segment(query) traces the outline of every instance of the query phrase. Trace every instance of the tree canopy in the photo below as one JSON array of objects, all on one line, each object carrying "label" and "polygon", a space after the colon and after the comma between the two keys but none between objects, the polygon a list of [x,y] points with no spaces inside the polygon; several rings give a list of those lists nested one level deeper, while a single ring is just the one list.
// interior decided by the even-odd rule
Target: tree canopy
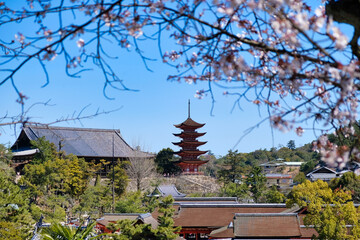
[{"label": "tree canopy", "polygon": [[320,180],[313,182],[306,180],[305,182],[294,187],[290,194],[290,196],[287,201],[287,205],[290,206],[296,204],[301,207],[306,207],[307,213],[304,219],[304,224],[308,226],[313,226],[318,233],[317,239],[358,239],[360,236],[360,231],[359,212],[356,208],[351,200],[351,193],[341,190],[332,191],[326,182]]}]

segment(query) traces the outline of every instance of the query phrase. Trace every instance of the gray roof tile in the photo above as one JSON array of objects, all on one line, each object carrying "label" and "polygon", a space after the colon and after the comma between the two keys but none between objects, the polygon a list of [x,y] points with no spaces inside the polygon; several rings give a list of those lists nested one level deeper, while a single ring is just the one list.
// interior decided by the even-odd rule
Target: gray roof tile
[{"label": "gray roof tile", "polygon": [[28,138],[31,140],[36,140],[41,137],[45,137],[49,141],[53,143],[58,147],[60,142],[62,146],[61,150],[65,151],[68,154],[72,154],[83,157],[112,157],[113,153],[113,142],[114,144],[114,156],[118,158],[121,157],[130,157],[134,150],[123,140],[119,130],[96,129],[84,128],[53,127],[51,126],[38,126],[30,125],[24,127],[23,130]]}]

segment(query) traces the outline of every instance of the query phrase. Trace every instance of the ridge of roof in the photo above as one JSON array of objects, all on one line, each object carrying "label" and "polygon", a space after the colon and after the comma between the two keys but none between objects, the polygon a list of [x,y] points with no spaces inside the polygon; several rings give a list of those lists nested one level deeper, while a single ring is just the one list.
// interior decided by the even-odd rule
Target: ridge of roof
[{"label": "ridge of roof", "polygon": [[139,216],[145,213],[104,213],[103,216]]},{"label": "ridge of roof", "polygon": [[175,202],[177,200],[190,201],[188,200],[201,201],[205,200],[208,201],[237,201],[237,197],[174,197]]},{"label": "ridge of roof", "polygon": [[[120,130],[118,129],[109,129],[91,128],[69,127],[51,126],[45,125],[25,125],[24,128],[44,129],[55,130],[65,130],[80,131],[105,132],[114,132],[120,133]],[[36,135],[35,132],[34,134]]]},{"label": "ridge of roof", "polygon": [[281,212],[279,213],[235,213],[235,214],[234,218],[239,217],[265,217],[282,216],[296,216],[299,214],[295,213],[285,213]]},{"label": "ridge of roof", "polygon": [[317,168],[310,172],[306,175],[307,177],[314,173],[315,173],[321,170],[321,169],[325,169],[329,171],[334,174],[338,173],[337,172],[333,170],[332,169],[325,166],[323,166],[318,168]]},{"label": "ridge of roof", "polygon": [[286,206],[286,204],[263,203],[257,203],[251,204],[245,203],[247,204],[237,203],[183,203],[181,204],[180,204],[182,208],[267,208],[265,207],[272,208],[285,208]]},{"label": "ridge of roof", "polygon": [[174,124],[175,127],[180,128],[183,126],[194,127],[199,128],[205,125],[205,124],[198,123],[194,121],[194,120],[189,117],[185,120],[185,121],[179,124]]}]

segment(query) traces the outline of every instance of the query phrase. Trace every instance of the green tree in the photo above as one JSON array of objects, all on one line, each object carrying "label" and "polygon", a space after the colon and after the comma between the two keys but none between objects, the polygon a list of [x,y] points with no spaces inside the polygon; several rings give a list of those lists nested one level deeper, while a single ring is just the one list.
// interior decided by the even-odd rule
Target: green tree
[{"label": "green tree", "polygon": [[41,137],[36,140],[31,140],[30,142],[33,148],[38,149],[38,151],[34,156],[32,162],[31,160],[31,164],[37,164],[46,162],[47,160],[51,160],[57,157],[59,154],[56,149],[56,148],[55,144],[49,142],[45,137]]},{"label": "green tree", "polygon": [[115,231],[119,229],[121,230],[121,234],[120,235],[116,234],[117,235],[113,234],[109,239],[122,240],[139,240],[152,239],[156,240],[155,234],[153,229],[152,228],[151,224],[135,224],[135,222],[131,220],[127,219],[126,219],[124,220],[123,220],[117,224],[110,224],[109,229]]},{"label": "green tree", "polygon": [[0,144],[0,162],[2,162],[9,165],[11,162],[12,154],[11,150],[7,148],[7,147],[2,144]]},{"label": "green tree", "polygon": [[175,239],[178,235],[174,233],[180,231],[180,227],[174,227],[174,222],[173,217],[175,210],[172,206],[174,201],[175,200],[171,197],[173,196],[168,196],[166,197],[165,197],[159,201],[159,207],[158,211],[159,213],[158,219],[159,225],[155,233],[156,239],[163,240],[171,239]]},{"label": "green tree", "polygon": [[23,238],[21,237],[23,234],[16,224],[11,222],[4,222],[0,221],[0,239],[5,240],[22,240]]},{"label": "green tree", "polygon": [[168,174],[170,175],[175,174],[175,175],[180,173],[181,172],[181,168],[178,166],[174,164],[174,152],[172,149],[168,148],[163,148],[165,149],[160,150],[156,156],[155,160],[156,168],[157,172],[161,174]]},{"label": "green tree", "polygon": [[110,212],[111,210],[112,198],[111,189],[109,185],[108,184],[104,185],[98,185],[92,186],[88,186],[88,187],[85,191],[80,197],[80,199],[79,204],[75,207],[74,212],[80,213],[79,214],[87,212],[86,213],[96,214],[100,216],[105,212]]},{"label": "green tree", "polygon": [[170,196],[160,199],[158,207],[159,216],[158,217],[158,221],[159,225],[156,229],[152,228],[150,224],[137,224],[133,221],[128,220],[124,220],[120,221],[116,224],[110,224],[110,229],[115,230],[120,229],[121,235],[115,234],[110,237],[117,240],[141,240],[145,239],[162,240],[170,240],[174,239],[178,236],[175,232],[180,231],[180,227],[174,227],[174,223],[173,216],[175,210],[172,207],[174,199]]},{"label": "green tree", "polygon": [[[0,234],[10,236],[16,233],[20,237],[24,239],[27,237],[34,221],[29,211],[29,206],[30,202],[26,191],[21,190],[20,187],[15,184],[11,178],[9,178],[4,172],[0,171],[0,221],[1,225],[5,227]],[[17,231],[13,232],[14,228]]]},{"label": "green tree", "polygon": [[287,147],[291,150],[295,150],[296,148],[295,141],[294,140],[290,140],[287,144]]},{"label": "green tree", "polygon": [[[118,161],[114,168],[114,187],[115,193],[119,196],[120,196],[125,193],[126,189],[128,185],[128,180],[129,182],[128,176],[125,169],[127,163],[128,164],[130,163],[126,162],[122,162]],[[109,178],[112,179],[112,171],[110,171],[108,175]]]},{"label": "green tree", "polygon": [[359,223],[360,215],[358,211],[351,200],[351,193],[341,190],[332,191],[326,182],[320,180],[313,182],[306,180],[305,182],[294,187],[289,196],[287,202],[287,206],[291,207],[292,205],[296,204],[301,207],[306,207],[308,213],[304,219],[304,224],[307,226],[313,226],[318,234],[315,239],[360,239],[360,225]]},{"label": "green tree", "polygon": [[286,199],[286,197],[278,190],[277,186],[273,185],[265,194],[266,202],[269,203],[284,203]]},{"label": "green tree", "polygon": [[89,224],[85,229],[66,226],[64,226],[59,223],[52,223],[50,227],[41,229],[41,235],[43,240],[86,240],[95,239],[99,237],[95,237],[93,233],[96,222],[92,222],[94,223]]},{"label": "green tree", "polygon": [[10,166],[11,164],[12,153],[11,152],[8,148],[1,144],[0,145],[0,172],[5,176],[9,178],[14,179],[15,177],[15,173],[14,169]]},{"label": "green tree", "polygon": [[124,194],[116,203],[115,206],[115,211],[121,213],[145,213],[146,209],[143,204],[142,193],[139,191],[135,191],[137,192],[132,192]]},{"label": "green tree", "polygon": [[71,155],[67,155],[65,160],[66,162],[67,163],[63,166],[63,170],[60,174],[63,176],[64,180],[63,182],[64,186],[64,191],[74,197],[77,198],[82,194],[83,194],[88,184],[90,176],[90,172],[88,170],[88,165],[84,159],[82,158],[77,158],[77,156],[70,154]]},{"label": "green tree", "polygon": [[335,178],[330,181],[329,185],[332,190],[341,189],[351,192],[352,197],[353,201],[359,203],[360,201],[360,177],[358,176],[353,172],[346,172],[339,178]]},{"label": "green tree", "polygon": [[298,184],[302,183],[306,181],[306,177],[304,173],[302,172],[300,172],[294,177],[293,182]]},{"label": "green tree", "polygon": [[304,173],[305,174],[306,174],[312,171],[315,167],[318,162],[319,161],[315,161],[311,160],[307,162],[302,164],[300,167],[300,171]]},{"label": "green tree", "polygon": [[250,197],[249,196],[249,189],[247,184],[243,183],[236,183],[228,182],[230,183],[225,183],[221,189],[220,190],[220,195],[226,197],[237,197],[238,199],[242,199]]},{"label": "green tree", "polygon": [[25,186],[30,195],[32,202],[38,206],[36,208],[33,204],[31,208],[34,215],[43,214],[47,220],[58,221],[64,221],[66,216],[66,212],[71,214],[74,207],[79,204],[80,196],[84,193],[88,186],[90,178],[94,173],[93,166],[89,164],[83,159],[71,154],[67,155],[55,151],[55,146],[42,138],[37,141],[31,141],[39,151],[31,165],[27,164],[24,169],[24,175],[20,180],[21,185]]},{"label": "green tree", "polygon": [[261,167],[255,165],[247,176],[246,180],[246,184],[249,186],[249,190],[252,194],[252,196],[254,200],[256,203],[260,201],[262,196],[264,195],[266,188],[266,178],[262,171]]},{"label": "green tree", "polygon": [[240,153],[239,154],[237,150],[235,151],[229,150],[228,154],[223,158],[222,164],[222,168],[218,173],[219,180],[225,183],[232,182],[234,183],[241,180],[242,179],[242,175],[245,173],[244,168],[246,159],[245,159],[244,155]]}]

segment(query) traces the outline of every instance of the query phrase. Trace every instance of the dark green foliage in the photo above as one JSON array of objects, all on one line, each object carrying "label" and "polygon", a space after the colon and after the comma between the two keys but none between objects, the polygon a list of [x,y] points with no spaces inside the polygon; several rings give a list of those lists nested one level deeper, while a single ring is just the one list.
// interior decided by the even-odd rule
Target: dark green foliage
[{"label": "dark green foliage", "polygon": [[311,161],[313,160],[306,162],[301,165],[300,167],[300,171],[304,173],[305,174],[306,174],[312,171],[315,167],[318,162],[316,161]]},{"label": "dark green foliage", "polygon": [[258,166],[254,166],[248,175],[247,174],[246,183],[248,184],[249,188],[249,190],[252,194],[252,196],[254,200],[256,203],[260,202],[261,199],[265,192],[266,188],[266,178],[264,174],[262,173],[262,169]]},{"label": "dark green foliage", "polygon": [[162,149],[157,155],[154,161],[155,161],[156,167],[157,172],[161,174],[166,174],[171,175],[175,174],[175,175],[180,173],[181,172],[181,168],[178,166],[174,164],[174,152],[172,149],[168,148],[164,149]]},{"label": "dark green foliage", "polygon": [[295,141],[294,140],[290,140],[287,144],[287,147],[292,150],[295,150],[296,148]]},{"label": "dark green foliage", "polygon": [[40,137],[42,138],[38,138],[35,142],[35,140],[30,141],[33,147],[34,148],[39,150],[35,155],[31,163],[35,165],[38,164],[46,162],[47,160],[51,160],[58,156],[59,154],[56,149],[56,146],[45,139],[45,137]]},{"label": "dark green foliage", "polygon": [[302,172],[300,172],[294,177],[293,182],[297,184],[301,184],[301,183],[305,182],[306,178],[305,174]]},{"label": "dark green foliage", "polygon": [[[128,176],[125,169],[126,164],[130,164],[127,162],[122,162],[118,161],[114,168],[114,187],[115,193],[119,196],[120,196],[125,193],[126,189],[128,185]],[[110,171],[108,175],[109,179],[112,179],[112,171]]]},{"label": "dark green foliage", "polygon": [[87,213],[93,215],[101,216],[103,213],[112,211],[111,210],[112,198],[112,194],[110,186],[107,184],[103,184],[105,185],[97,184],[99,185],[92,186],[88,186],[83,195],[80,196],[80,201],[76,208],[75,207],[74,212],[81,213]]},{"label": "dark green foliage", "polygon": [[243,174],[245,174],[246,160],[244,154],[238,153],[236,149],[236,151],[229,150],[228,154],[224,157],[223,157],[221,165],[222,169],[218,171],[218,176],[219,180],[225,183],[229,183],[230,182],[234,183],[240,181],[242,177]]}]

